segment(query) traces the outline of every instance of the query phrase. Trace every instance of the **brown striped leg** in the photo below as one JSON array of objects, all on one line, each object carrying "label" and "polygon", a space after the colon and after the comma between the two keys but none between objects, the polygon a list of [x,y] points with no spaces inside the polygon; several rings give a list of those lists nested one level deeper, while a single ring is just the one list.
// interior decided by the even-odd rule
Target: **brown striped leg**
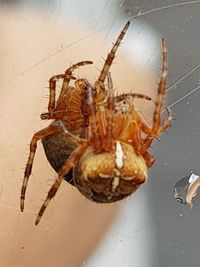
[{"label": "brown striped leg", "polygon": [[82,155],[84,151],[88,146],[88,142],[84,142],[77,147],[68,159],[58,174],[58,178],[56,179],[48,193],[48,194],[40,210],[36,219],[35,224],[36,225],[38,224],[44,212],[52,198],[54,197],[64,178],[64,177],[75,164],[80,158]]},{"label": "brown striped leg", "polygon": [[155,160],[153,156],[148,153],[150,152],[146,151],[143,155],[143,157],[146,163],[148,168],[152,167],[153,163],[154,165]]},{"label": "brown striped leg", "polygon": [[167,50],[166,46],[165,41],[166,40],[162,39],[162,52],[163,58],[162,73],[160,81],[158,86],[158,90],[156,99],[155,103],[155,107],[153,115],[153,124],[151,129],[151,133],[147,136],[142,147],[142,153],[143,153],[150,147],[153,140],[157,135],[158,137],[160,127],[161,125],[161,113],[163,105],[166,88],[166,82],[168,65],[167,60]]},{"label": "brown striped leg", "polygon": [[86,142],[86,139],[82,138],[81,138],[78,136],[67,130],[67,129],[62,120],[58,120],[58,121],[60,125],[63,130],[64,133],[69,136],[73,138],[77,143]]},{"label": "brown striped leg", "polygon": [[93,63],[92,61],[81,61],[83,62],[79,62],[75,64],[68,68],[65,72],[62,86],[60,95],[58,99],[59,100],[61,99],[66,92],[67,91],[70,80],[70,76],[71,76],[74,70],[82,66],[90,64],[94,64]]},{"label": "brown striped leg", "polygon": [[[49,95],[48,112],[46,113],[42,113],[40,117],[41,117],[42,120],[50,119],[54,118],[52,116],[52,113],[55,107],[56,90],[56,84],[59,79],[63,79],[65,78],[65,74],[59,74],[50,78],[49,83]],[[74,79],[76,78],[68,74],[67,78],[70,80],[70,79]]]},{"label": "brown striped leg", "polygon": [[101,140],[104,140],[106,136],[107,132],[107,128],[106,113],[105,108],[104,106],[100,106],[98,112],[98,117],[97,119],[99,123],[98,124],[98,129]]},{"label": "brown striped leg", "polygon": [[107,123],[108,127],[107,125],[107,134],[110,138],[112,135],[113,118],[114,106],[114,97],[113,88],[113,84],[110,72],[109,71],[107,76],[108,82],[108,88],[109,92],[108,90],[107,106],[108,110]]},{"label": "brown striped leg", "polygon": [[[113,117],[114,103],[113,86],[111,77],[109,71],[107,76],[108,80],[108,93],[107,97],[105,94],[105,100],[102,99],[102,100],[101,104],[97,104],[97,114],[96,119],[98,122],[98,127],[97,127],[99,134],[99,138],[101,141],[101,146],[102,144],[101,150],[106,151],[111,151],[112,149],[112,135]],[[103,92],[104,88],[99,87],[98,90]],[[106,104],[106,109],[105,107]]]},{"label": "brown striped leg", "polygon": [[122,140],[131,140],[135,151],[138,155],[140,155],[140,151],[142,142],[141,135],[141,131],[138,126],[138,123],[135,121],[133,120],[129,122],[128,123],[121,133],[120,134],[119,139]]},{"label": "brown striped leg", "polygon": [[114,97],[113,88],[113,84],[110,72],[108,71],[107,75],[108,85],[108,90],[107,107],[107,130],[106,141],[107,139],[106,146],[106,151],[111,151],[112,147],[112,141],[113,137],[112,132],[113,126],[113,122],[114,104]]},{"label": "brown striped leg", "polygon": [[117,101],[118,103],[118,101],[122,101],[124,99],[128,98],[132,98],[133,101],[134,99],[135,98],[142,99],[151,101],[152,100],[151,97],[148,96],[143,94],[135,93],[124,93],[126,94],[122,94],[120,95],[115,97]]},{"label": "brown striped leg", "polygon": [[127,22],[116,41],[114,44],[114,45],[112,49],[108,55],[105,62],[102,70],[100,75],[98,79],[99,82],[100,80],[103,84],[108,74],[109,69],[115,57],[116,52],[126,32],[130,24],[130,22]]},{"label": "brown striped leg", "polygon": [[32,138],[30,145],[30,151],[28,159],[25,170],[24,176],[23,183],[21,191],[21,198],[20,207],[22,212],[24,209],[25,195],[28,182],[30,174],[31,174],[32,168],[33,163],[35,154],[37,147],[37,142],[43,138],[44,137],[54,133],[60,131],[60,127],[58,126],[54,126],[50,125],[50,126],[41,130],[34,134],[34,135]]},{"label": "brown striped leg", "polygon": [[147,122],[142,115],[142,114],[139,113],[134,109],[133,108],[132,115],[133,120],[136,120],[139,127],[141,131],[142,132],[146,134],[146,135],[150,135],[151,133],[151,129]]},{"label": "brown striped leg", "polygon": [[166,81],[168,68],[167,57],[167,50],[166,46],[165,41],[166,40],[162,39],[162,47],[163,61],[162,70],[162,74],[158,87],[157,97],[155,103],[155,108],[153,116],[153,120],[152,135],[156,135],[158,130],[160,126],[161,118],[161,113],[163,105],[166,88]]},{"label": "brown striped leg", "polygon": [[51,113],[54,109],[55,107],[56,89],[56,83],[59,79],[63,79],[62,89],[58,98],[58,100],[60,100],[66,92],[66,91],[68,88],[69,83],[71,79],[76,79],[73,75],[72,77],[72,72],[78,67],[94,63],[91,61],[81,61],[83,62],[79,62],[73,65],[65,71],[65,74],[61,74],[53,76],[49,81],[49,100],[48,109],[48,113],[42,113],[41,115],[41,119],[51,119]]},{"label": "brown striped leg", "polygon": [[56,82],[60,79],[64,79],[62,80],[66,79],[71,80],[69,79],[74,79],[76,78],[70,75],[67,75],[67,78],[65,74],[58,74],[60,75],[56,75],[52,77],[49,81],[49,100],[48,109],[49,113],[51,113],[55,107],[56,88]]},{"label": "brown striped leg", "polygon": [[93,141],[94,149],[96,153],[98,153],[102,151],[102,145],[101,143],[99,130],[97,124],[97,118],[96,113],[97,115],[96,105],[94,100],[93,91],[92,87],[88,84],[87,87],[87,99],[89,110],[89,126],[91,133]]}]

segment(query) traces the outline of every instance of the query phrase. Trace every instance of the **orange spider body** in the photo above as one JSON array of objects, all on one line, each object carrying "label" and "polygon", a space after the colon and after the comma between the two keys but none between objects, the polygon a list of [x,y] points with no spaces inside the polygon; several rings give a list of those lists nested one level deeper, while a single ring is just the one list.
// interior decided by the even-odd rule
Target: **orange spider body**
[{"label": "orange spider body", "polygon": [[[161,122],[161,111],[164,100],[167,72],[167,52],[164,40],[162,40],[163,61],[162,74],[158,87],[157,97],[155,103],[152,127],[149,127],[138,111],[134,108],[134,98],[139,98],[151,101],[150,97],[140,94],[131,93],[114,96],[112,80],[109,70],[115,56],[116,51],[129,26],[129,21],[120,34],[112,49],[108,55],[98,80],[92,85],[85,79],[79,79],[75,81],[74,86],[69,85],[71,79],[75,79],[72,73],[77,67],[93,63],[89,61],[80,62],[67,69],[65,73],[54,76],[49,80],[49,88],[50,94],[49,98],[48,113],[41,114],[41,119],[52,119],[53,121],[48,127],[36,133],[31,140],[29,156],[25,171],[21,194],[21,212],[24,208],[25,194],[29,177],[31,173],[38,140],[41,140],[48,160],[52,166],[57,171],[58,176],[51,188],[39,212],[35,223],[38,224],[49,202],[55,195],[61,183],[64,179],[77,187],[81,193],[91,200],[103,203],[117,201],[133,193],[147,178],[147,170],[154,164],[154,158],[149,154],[148,150],[151,145],[154,138],[158,136],[167,128],[171,126],[172,118],[170,114],[167,120]],[[63,79],[62,89],[57,101],[55,101],[56,83],[58,79]],[[107,86],[104,84],[107,77]]]}]

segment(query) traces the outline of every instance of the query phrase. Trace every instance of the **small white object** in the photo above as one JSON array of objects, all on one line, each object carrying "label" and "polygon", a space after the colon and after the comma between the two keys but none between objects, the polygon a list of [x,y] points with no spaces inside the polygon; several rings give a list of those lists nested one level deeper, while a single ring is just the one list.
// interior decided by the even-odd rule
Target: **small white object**
[{"label": "small white object", "polygon": [[199,175],[194,174],[192,173],[189,178],[189,182],[190,186],[199,178]]},{"label": "small white object", "polygon": [[116,166],[119,170],[120,169],[123,167],[123,159],[124,155],[121,145],[119,141],[117,141],[116,144],[116,158],[115,163],[116,161]]},{"label": "small white object", "polygon": [[118,186],[120,181],[120,177],[116,177],[118,176],[114,177],[113,181],[112,182],[112,191],[115,191]]}]

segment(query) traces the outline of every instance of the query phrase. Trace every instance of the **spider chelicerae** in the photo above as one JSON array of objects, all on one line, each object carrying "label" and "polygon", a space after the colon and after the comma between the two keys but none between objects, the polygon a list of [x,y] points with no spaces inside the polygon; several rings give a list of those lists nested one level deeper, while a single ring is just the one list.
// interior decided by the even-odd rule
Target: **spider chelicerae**
[{"label": "spider chelicerae", "polygon": [[[143,100],[151,100],[151,98],[145,95],[137,93],[128,93],[115,96],[113,90],[113,84],[109,70],[115,57],[116,52],[130,24],[129,21],[124,27],[107,57],[99,77],[93,86],[87,79],[76,79],[73,75],[74,70],[82,66],[93,63],[89,61],[80,62],[68,68],[64,74],[58,74],[49,79],[49,96],[48,113],[41,113],[41,119],[46,120],[54,120],[49,126],[35,133],[32,138],[30,145],[30,151],[25,171],[23,183],[21,191],[21,201],[20,206],[22,212],[24,208],[25,195],[28,182],[31,172],[38,141],[41,140],[45,150],[46,155],[50,163],[59,175],[51,187],[45,200],[38,214],[35,224],[38,224],[46,208],[50,201],[55,195],[64,178],[77,187],[81,193],[91,200],[102,203],[107,203],[119,200],[133,193],[147,178],[147,172],[154,162],[154,158],[148,151],[154,139],[172,125],[172,117],[170,111],[166,120],[161,121],[161,113],[165,95],[167,72],[167,51],[164,39],[162,39],[162,54],[163,60],[161,77],[159,81],[152,122],[152,126],[150,128],[145,120],[134,107],[134,98],[139,98]],[[56,82],[61,79],[63,80],[62,87],[60,94],[56,101]],[[69,84],[75,79],[74,86]]]}]

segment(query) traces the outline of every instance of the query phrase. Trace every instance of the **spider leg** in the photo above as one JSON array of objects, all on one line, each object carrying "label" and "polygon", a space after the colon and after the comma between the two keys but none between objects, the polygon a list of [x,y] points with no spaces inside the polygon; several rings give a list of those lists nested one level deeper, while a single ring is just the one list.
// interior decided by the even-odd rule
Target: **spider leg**
[{"label": "spider leg", "polygon": [[[107,76],[108,82],[108,95],[104,95],[105,99],[100,102],[101,103],[96,103],[96,97],[95,99],[94,95],[96,92],[96,86],[94,90],[93,91],[89,84],[87,87],[88,93],[88,99],[90,123],[90,131],[94,138],[94,145],[96,153],[97,153],[103,150],[106,151],[111,151],[112,147],[112,136],[113,116],[114,104],[113,85],[110,73],[108,72]],[[101,83],[98,83],[98,90],[103,92],[105,87],[101,87]]]},{"label": "spider leg", "polygon": [[121,133],[120,132],[119,139],[123,141],[129,140],[130,141],[131,141],[135,151],[138,154],[140,154],[141,146],[142,144],[141,131],[139,127],[137,122],[134,120],[133,120],[129,122],[128,123]]},{"label": "spider leg", "polygon": [[66,92],[68,88],[69,83],[71,79],[76,79],[73,75],[72,77],[72,72],[77,68],[81,66],[83,66],[87,64],[91,64],[94,62],[90,61],[81,61],[83,62],[79,62],[73,65],[65,71],[65,74],[61,74],[53,76],[49,81],[49,96],[48,113],[42,113],[41,115],[41,119],[45,120],[46,119],[52,119],[51,113],[52,113],[55,107],[56,97],[56,83],[59,79],[63,79],[62,89],[58,98],[58,101],[63,97]]},{"label": "spider leg", "polygon": [[141,114],[133,108],[131,115],[132,120],[135,120],[136,121],[139,128],[140,128],[141,132],[145,133],[147,135],[151,134],[151,129],[147,122],[142,115],[143,114]]},{"label": "spider leg", "polygon": [[162,72],[161,78],[158,86],[158,90],[157,94],[153,116],[153,123],[150,134],[148,134],[144,141],[142,148],[142,153],[143,153],[150,147],[152,142],[154,138],[160,134],[162,130],[166,129],[166,128],[171,126],[171,123],[168,122],[172,120],[169,118],[167,123],[163,122],[161,126],[161,112],[164,100],[164,97],[166,89],[166,82],[168,65],[167,60],[167,50],[166,46],[165,41],[166,40],[162,39],[162,53],[163,57]]},{"label": "spider leg", "polygon": [[64,94],[65,96],[66,91],[67,91],[70,80],[70,76],[72,75],[73,71],[81,66],[87,65],[89,64],[93,64],[93,62],[91,61],[83,61],[79,62],[73,65],[66,70],[64,76],[66,77],[64,77],[61,91],[60,95],[58,99],[59,101],[63,96]]},{"label": "spider leg", "polygon": [[56,86],[56,82],[60,79],[64,79],[62,80],[69,79],[67,80],[74,79],[76,78],[70,74],[66,73],[64,74],[56,75],[51,78],[49,82],[49,93],[50,91],[49,100],[48,109],[49,113],[51,113],[55,107],[55,100]]},{"label": "spider leg", "polygon": [[166,130],[168,128],[172,126],[172,122],[173,118],[172,115],[171,110],[169,110],[168,108],[166,109],[168,114],[168,118],[162,122],[161,126],[159,128],[159,134],[160,134]]},{"label": "spider leg", "polygon": [[97,117],[98,125],[99,137],[101,141],[102,146],[102,150],[107,151],[111,151],[112,149],[112,132],[113,120],[114,100],[113,89],[113,85],[110,73],[109,71],[107,76],[108,82],[108,94],[109,95],[105,96],[105,101],[101,101],[103,102],[101,104],[97,104],[97,110],[98,108]]},{"label": "spider leg", "polygon": [[71,137],[78,143],[86,141],[86,139],[81,138],[78,136],[77,136],[71,132],[67,130],[67,129],[62,120],[58,120],[59,123],[63,130],[65,134]]},{"label": "spider leg", "polygon": [[85,149],[88,147],[88,142],[84,142],[78,146],[73,152],[66,162],[62,168],[58,173],[58,177],[55,181],[50,189],[46,198],[40,210],[36,219],[35,224],[36,225],[38,224],[44,212],[52,198],[54,197],[64,178],[64,177],[74,165],[80,158]]},{"label": "spider leg", "polygon": [[137,93],[131,93],[130,95],[134,98],[142,99],[151,101],[152,100],[151,97],[148,96],[143,94]]},{"label": "spider leg", "polygon": [[152,100],[151,97],[148,96],[143,94],[135,93],[125,93],[127,94],[123,94],[116,96],[116,100],[118,101],[122,101],[125,97],[126,98],[130,97],[134,99],[135,98],[147,100],[151,101]]},{"label": "spider leg", "polygon": [[166,82],[168,66],[167,59],[167,50],[166,46],[165,41],[166,40],[162,39],[162,49],[163,59],[162,74],[158,87],[157,97],[156,99],[154,112],[153,117],[153,126],[151,132],[152,130],[152,135],[156,136],[158,130],[160,126],[161,118],[161,110],[163,105],[165,92],[166,90]]},{"label": "spider leg", "polygon": [[[53,111],[55,107],[56,88],[56,84],[59,79],[63,79],[65,78],[65,74],[59,74],[50,78],[49,83],[49,98],[48,109],[48,113],[42,113],[40,117],[41,117],[42,120],[49,119],[53,118],[52,117],[51,114]],[[68,79],[76,79],[75,77],[71,75],[67,75]]]},{"label": "spider leg", "polygon": [[124,137],[124,140],[131,140],[132,142],[132,144],[136,153],[136,154],[141,155],[144,159],[149,169],[152,166],[155,160],[149,153],[147,150],[144,154],[141,154],[141,149],[143,142],[143,140],[141,136],[141,130],[139,127],[140,123],[139,123],[135,121],[132,121],[127,124],[127,128],[126,126],[123,131],[120,135],[120,139],[123,140]]},{"label": "spider leg", "polygon": [[113,121],[114,103],[113,85],[113,84],[110,72],[108,71],[107,75],[108,85],[109,95],[108,93],[107,106],[108,111],[107,116],[107,133],[106,137],[107,142],[106,142],[107,147],[107,151],[110,151],[112,148],[112,140],[113,132],[112,134],[113,125]]},{"label": "spider leg", "polygon": [[21,195],[21,199],[20,206],[22,212],[24,209],[25,195],[28,182],[32,169],[34,158],[36,152],[37,146],[37,142],[43,138],[44,137],[57,132],[60,131],[60,127],[58,126],[54,126],[50,125],[50,126],[39,131],[35,133],[33,137],[32,138],[30,145],[30,151],[24,174],[23,185],[22,184]]},{"label": "spider leg", "polygon": [[114,44],[113,48],[112,49],[109,53],[104,64],[103,68],[99,77],[98,80],[99,81],[103,83],[105,80],[108,73],[110,67],[115,57],[116,52],[126,32],[130,24],[130,22],[128,21],[121,32],[118,38],[117,37],[117,41]]},{"label": "spider leg", "polygon": [[88,84],[87,87],[87,99],[89,110],[89,123],[90,133],[92,136],[94,149],[96,153],[99,153],[102,149],[102,143],[101,143],[99,130],[97,124],[97,115],[96,117],[97,112],[97,108],[94,100],[93,91],[92,87]]},{"label": "spider leg", "polygon": [[148,153],[150,152],[147,151],[142,155],[146,163],[148,168],[149,168],[154,164],[155,160],[153,156]]}]

